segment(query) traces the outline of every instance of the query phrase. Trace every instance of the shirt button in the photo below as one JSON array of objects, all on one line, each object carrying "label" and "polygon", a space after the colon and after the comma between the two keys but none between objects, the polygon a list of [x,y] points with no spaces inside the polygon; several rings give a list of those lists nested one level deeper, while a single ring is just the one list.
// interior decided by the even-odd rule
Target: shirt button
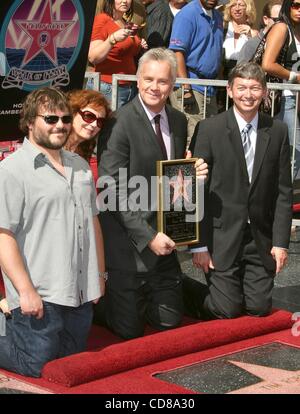
[{"label": "shirt button", "polygon": [[82,252],[82,248],[80,248],[80,252]]},{"label": "shirt button", "polygon": [[81,229],[81,226],[78,226],[79,229]]}]

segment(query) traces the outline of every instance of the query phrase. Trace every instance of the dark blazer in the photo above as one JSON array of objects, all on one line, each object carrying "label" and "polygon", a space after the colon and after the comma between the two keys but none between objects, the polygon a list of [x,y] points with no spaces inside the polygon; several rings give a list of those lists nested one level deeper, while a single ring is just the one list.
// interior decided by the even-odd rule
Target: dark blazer
[{"label": "dark blazer", "polygon": [[[145,211],[121,211],[120,207],[115,211],[100,212],[100,218],[103,232],[107,267],[111,269],[125,269],[129,271],[137,271],[137,261],[141,260],[148,270],[153,269],[157,263],[158,257],[148,248],[148,243],[157,233],[156,195],[151,200],[151,178],[156,176],[156,161],[163,159],[162,152],[151,124],[137,96],[134,100],[124,106],[117,112],[107,139],[103,139],[104,144],[100,145],[99,164],[99,177],[110,176],[114,178],[117,184],[116,193],[118,201],[123,198],[120,191],[119,168],[125,169],[127,176],[127,181],[136,176],[144,177],[140,187],[148,197],[148,204],[142,209]],[[187,135],[187,121],[185,115],[166,104],[166,110],[168,118],[171,137],[171,159],[184,158]],[[134,184],[132,188],[128,189],[128,197],[134,197],[138,188]],[[156,190],[156,182],[154,178],[152,186]],[[110,185],[109,189],[113,192],[114,188]]]},{"label": "dark blazer", "polygon": [[192,139],[193,156],[204,158],[209,165],[209,178],[206,186],[204,219],[201,225],[201,246],[207,245],[214,264],[217,270],[226,270],[233,264],[242,242],[244,230],[249,217],[253,236],[263,263],[268,270],[275,271],[275,262],[270,253],[272,246],[288,248],[289,244],[292,213],[292,193],[290,155],[290,150],[287,127],[283,122],[274,119],[264,114],[259,114],[258,129],[252,180],[250,184],[238,125],[232,108],[227,111],[200,123],[197,134]]}]

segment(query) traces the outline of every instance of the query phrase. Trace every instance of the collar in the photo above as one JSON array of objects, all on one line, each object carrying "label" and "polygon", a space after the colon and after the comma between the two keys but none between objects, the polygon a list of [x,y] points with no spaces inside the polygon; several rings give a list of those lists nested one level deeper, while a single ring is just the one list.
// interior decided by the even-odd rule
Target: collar
[{"label": "collar", "polygon": [[[25,137],[21,148],[31,159],[34,163],[34,167],[37,168],[42,166],[46,163],[50,163],[47,156],[42,152],[34,145],[31,143],[27,137]],[[61,149],[61,153],[62,161],[64,166],[68,166],[71,165],[71,159],[75,156],[77,155],[63,149]]]},{"label": "collar", "polygon": [[166,110],[165,109],[165,105],[163,108],[160,112],[156,113],[150,110],[144,103],[140,95],[140,93],[138,96],[141,104],[145,111],[147,116],[150,121],[151,122],[152,122],[155,116],[159,114],[161,115],[161,119],[162,119],[166,120],[167,118]]},{"label": "collar", "polygon": [[22,145],[22,149],[26,152],[27,156],[28,154],[32,160],[41,159],[45,159],[46,157],[36,146],[31,143],[27,137],[25,137]]},{"label": "collar", "polygon": [[202,14],[206,16],[207,16],[212,19],[212,17],[213,19],[214,9],[210,10],[206,10],[202,5],[200,2],[200,0],[196,0],[196,3],[199,7],[201,11],[201,15]]},{"label": "collar", "polygon": [[239,130],[242,131],[247,124],[251,124],[252,128],[255,132],[257,132],[258,124],[258,111],[256,114],[253,119],[249,122],[245,121],[241,116],[236,110],[234,106],[233,108],[233,112],[239,127]]}]

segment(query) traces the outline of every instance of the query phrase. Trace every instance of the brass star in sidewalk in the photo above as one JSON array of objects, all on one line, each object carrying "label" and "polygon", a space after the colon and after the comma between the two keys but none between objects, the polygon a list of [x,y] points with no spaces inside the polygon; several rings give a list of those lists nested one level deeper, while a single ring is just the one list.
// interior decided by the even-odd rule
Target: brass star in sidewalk
[{"label": "brass star in sidewalk", "polygon": [[51,394],[53,393],[49,390],[27,383],[27,382],[12,378],[2,374],[0,374],[0,394],[4,394],[2,393],[9,394],[23,393],[42,394]]},{"label": "brass star in sidewalk", "polygon": [[228,361],[228,362],[243,369],[244,370],[263,380],[255,384],[228,393],[230,394],[300,394],[300,370],[296,371],[292,371],[253,364],[235,361]]}]

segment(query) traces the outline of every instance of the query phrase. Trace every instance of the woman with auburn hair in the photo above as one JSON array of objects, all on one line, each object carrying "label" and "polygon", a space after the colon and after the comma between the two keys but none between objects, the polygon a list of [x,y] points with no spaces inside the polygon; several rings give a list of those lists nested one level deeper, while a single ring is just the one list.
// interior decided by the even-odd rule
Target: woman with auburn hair
[{"label": "woman with auburn hair", "polygon": [[240,51],[244,45],[249,39],[258,35],[258,31],[252,28],[256,18],[256,9],[253,0],[231,0],[225,5],[224,16],[224,41],[223,45],[224,51],[224,59],[223,63],[224,71],[224,79],[228,78],[229,71],[236,65]]},{"label": "woman with auburn hair", "polygon": [[89,162],[95,148],[98,135],[106,120],[111,115],[111,110],[107,100],[100,92],[92,90],[74,90],[67,93],[73,116],[72,130],[64,149],[77,153]]},{"label": "woman with auburn hair", "polygon": [[[262,67],[270,75],[276,77],[287,83],[300,83],[300,0],[284,0],[282,6],[280,13],[281,22],[275,24],[268,33],[265,51],[263,56]],[[300,136],[299,113],[299,108],[296,108],[296,93],[290,90],[284,90],[282,94],[281,105],[278,118],[282,120],[288,125],[290,144],[292,146],[295,140],[293,175],[294,179],[300,179]]]}]

